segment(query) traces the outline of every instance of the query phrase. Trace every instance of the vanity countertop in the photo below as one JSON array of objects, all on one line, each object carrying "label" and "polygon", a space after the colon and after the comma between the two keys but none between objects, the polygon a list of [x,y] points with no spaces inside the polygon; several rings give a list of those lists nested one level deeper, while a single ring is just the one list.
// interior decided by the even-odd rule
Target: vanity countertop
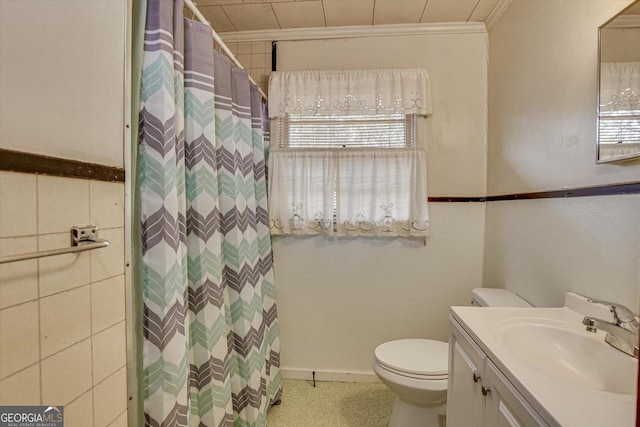
[{"label": "vanity countertop", "polygon": [[[598,386],[584,387],[564,378],[551,375],[525,361],[505,345],[501,332],[513,322],[539,324],[551,322],[571,329],[571,333],[580,334],[579,339],[600,340],[604,343],[604,333],[599,331],[595,334],[587,332],[581,323],[583,315],[566,307],[556,308],[451,307],[451,314],[492,361],[542,417],[552,426],[574,427],[618,427],[633,426],[635,422],[636,400],[635,394],[615,393],[598,389]],[[622,360],[626,364],[633,366],[627,377],[635,382],[637,375],[637,361],[622,359],[621,358],[632,358],[607,345],[611,350],[604,349],[606,360],[610,360],[615,364]],[[540,341],[540,350],[546,345],[554,345]]]}]

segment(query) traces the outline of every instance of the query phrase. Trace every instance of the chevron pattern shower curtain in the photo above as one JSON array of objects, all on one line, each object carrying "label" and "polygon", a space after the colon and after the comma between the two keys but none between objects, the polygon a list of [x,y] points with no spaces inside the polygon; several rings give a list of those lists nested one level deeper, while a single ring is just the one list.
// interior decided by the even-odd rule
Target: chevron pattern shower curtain
[{"label": "chevron pattern shower curtain", "polygon": [[231,66],[229,61],[215,52],[210,27],[184,18],[182,1],[149,0],[147,4],[140,98],[138,171],[142,244],[141,270],[143,314],[142,380],[145,426],[265,426],[267,408],[280,398],[279,348],[270,240],[266,212],[265,153],[260,96],[256,88],[250,86],[247,72]]}]

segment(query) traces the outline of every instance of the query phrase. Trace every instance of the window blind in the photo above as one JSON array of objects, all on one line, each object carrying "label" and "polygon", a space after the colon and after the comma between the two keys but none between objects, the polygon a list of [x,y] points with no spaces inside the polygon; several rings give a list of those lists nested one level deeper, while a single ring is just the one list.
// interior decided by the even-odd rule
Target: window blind
[{"label": "window blind", "polygon": [[623,115],[600,115],[599,134],[599,144],[637,143],[640,143],[640,116],[631,116],[626,117]]},{"label": "window blind", "polygon": [[415,114],[401,114],[370,116],[320,116],[292,115],[288,114],[278,119],[278,148],[320,149],[343,148],[409,148],[415,146]]}]

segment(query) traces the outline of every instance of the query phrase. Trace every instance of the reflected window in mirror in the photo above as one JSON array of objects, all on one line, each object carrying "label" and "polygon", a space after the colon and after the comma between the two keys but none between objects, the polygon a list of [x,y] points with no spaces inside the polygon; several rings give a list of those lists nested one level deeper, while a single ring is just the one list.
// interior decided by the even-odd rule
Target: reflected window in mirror
[{"label": "reflected window in mirror", "polygon": [[638,0],[610,20],[599,29],[599,91],[598,114],[598,162],[609,162],[640,157],[640,0]]}]

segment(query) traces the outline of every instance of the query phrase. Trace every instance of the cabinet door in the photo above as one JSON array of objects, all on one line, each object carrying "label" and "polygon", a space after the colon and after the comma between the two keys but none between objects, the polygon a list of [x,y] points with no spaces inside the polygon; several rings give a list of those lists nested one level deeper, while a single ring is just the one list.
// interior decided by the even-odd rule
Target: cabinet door
[{"label": "cabinet door", "polygon": [[548,426],[542,419],[491,361],[487,359],[484,382],[485,386],[489,389],[486,400],[485,425],[488,427],[523,427]]},{"label": "cabinet door", "polygon": [[484,419],[483,410],[483,396],[481,392],[482,381],[481,377],[485,357],[483,353],[462,329],[455,320],[451,318],[450,325],[449,376],[447,402],[447,427],[482,427]]}]

